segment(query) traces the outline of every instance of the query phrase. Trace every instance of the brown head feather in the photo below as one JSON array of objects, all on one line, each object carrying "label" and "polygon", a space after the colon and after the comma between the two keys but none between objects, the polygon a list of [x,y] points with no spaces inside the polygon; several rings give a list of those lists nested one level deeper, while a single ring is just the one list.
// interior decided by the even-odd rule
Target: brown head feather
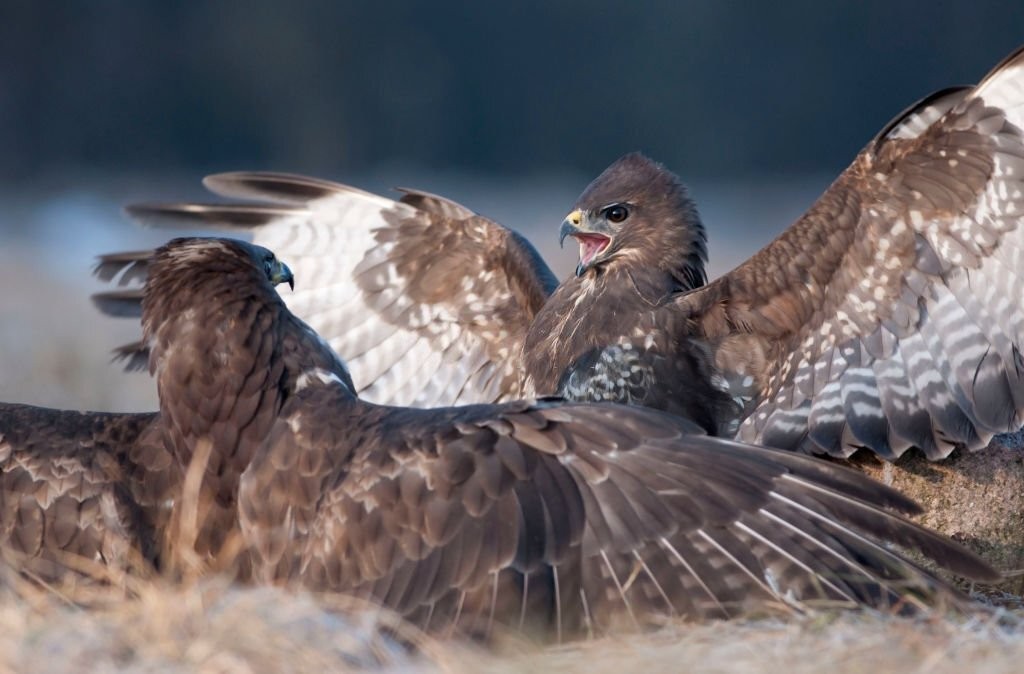
[{"label": "brown head feather", "polygon": [[637,152],[622,156],[601,173],[584,191],[577,200],[574,208],[595,214],[610,204],[623,203],[629,205],[629,216],[616,234],[607,255],[608,260],[625,259],[636,269],[651,267],[674,274],[684,289],[702,286],[706,281],[705,265],[707,260],[706,234],[695,204],[677,176],[662,165]]}]

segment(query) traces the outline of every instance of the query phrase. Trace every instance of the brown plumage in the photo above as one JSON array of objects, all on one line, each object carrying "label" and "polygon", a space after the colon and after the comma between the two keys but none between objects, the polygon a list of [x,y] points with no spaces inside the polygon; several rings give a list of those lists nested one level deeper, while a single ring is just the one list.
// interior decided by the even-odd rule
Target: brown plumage
[{"label": "brown plumage", "polygon": [[[375,405],[358,399],[345,365],[315,333],[287,309],[273,285],[291,276],[269,251],[246,243],[216,239],[177,239],[149,259],[142,308],[144,335],[160,396],[160,412],[138,422],[145,430],[157,428],[181,473],[186,471],[202,446],[209,447],[199,500],[209,519],[199,528],[195,546],[202,555],[219,553],[230,531],[239,531],[247,549],[242,568],[258,580],[356,594],[380,602],[433,632],[487,635],[500,626],[554,639],[657,622],[673,615],[698,620],[767,611],[800,612],[816,606],[874,606],[911,611],[934,603],[958,605],[964,598],[888,546],[889,542],[918,550],[952,572],[985,580],[999,577],[985,563],[953,542],[904,519],[917,507],[903,496],[850,470],[806,457],[705,436],[693,423],[652,409],[546,400],[423,410]],[[57,438],[84,451],[92,436],[47,411],[38,430],[22,423],[19,445],[39,463],[49,456],[33,438]],[[184,518],[181,502],[172,499],[169,519]],[[137,264],[139,256],[128,256],[104,266]],[[126,447],[111,441],[111,456],[123,456]],[[103,426],[105,417],[92,415],[82,421]]]},{"label": "brown plumage", "polygon": [[[275,205],[141,206],[131,210],[143,220],[254,228],[256,239],[285,253],[312,284],[288,303],[352,361],[354,378],[371,401],[418,405],[502,401],[526,392],[647,405],[685,415],[714,433],[810,452],[847,456],[862,446],[890,459],[917,445],[931,458],[945,457],[954,446],[983,447],[994,433],[1016,430],[1024,421],[1022,278],[1024,186],[1024,54],[1017,50],[977,85],[940,91],[905,110],[871,141],[812,208],[775,241],[730,273],[704,286],[704,233],[695,209],[675,175],[637,154],[618,160],[583,193],[562,229],[581,244],[580,271],[551,294],[550,273],[527,244],[498,225],[440,197],[410,192],[399,203],[325,181],[272,174],[226,174],[209,178],[206,185],[222,195],[271,201]],[[355,312],[362,318],[357,330],[345,330],[341,316]]]},{"label": "brown plumage", "polygon": [[[104,568],[141,572],[164,569],[179,540],[178,505],[182,495],[183,480],[198,442],[207,440],[217,445],[206,466],[199,499],[204,516],[195,551],[202,561],[218,553],[230,533],[237,530],[236,500],[238,478],[281,407],[283,390],[295,383],[290,376],[291,353],[303,346],[258,339],[258,328],[267,328],[267,311],[254,311],[265,303],[252,303],[245,285],[232,285],[227,279],[258,281],[280,266],[267,250],[242,244],[229,255],[208,253],[221,244],[198,240],[167,245],[144,259],[137,255],[104,261],[107,266],[140,264],[148,269],[145,292],[112,293],[98,300],[105,306],[137,306],[140,295],[150,371],[156,376],[161,404],[159,414],[82,413],[0,403],[0,546],[15,565],[35,578],[55,581],[77,567],[83,575],[104,578]],[[196,302],[197,296],[181,289],[195,286],[216,294],[217,302]],[[225,334],[234,331],[253,339],[224,348]],[[271,364],[265,369],[252,369],[261,359]],[[237,260],[247,255],[259,256],[257,260]]]},{"label": "brown plumage", "polygon": [[182,471],[191,465],[198,442],[210,441],[214,449],[205,465],[200,501],[204,515],[196,549],[201,556],[216,555],[237,525],[237,482],[271,427],[301,372],[314,366],[346,374],[338,357],[327,349],[317,350],[321,338],[308,329],[292,331],[282,338],[277,328],[284,306],[272,285],[291,280],[291,272],[266,249],[217,240],[189,239],[176,241],[158,250],[149,265],[142,306],[143,338],[149,349],[149,372],[155,376],[160,404],[160,428]]},{"label": "brown plumage", "polygon": [[76,569],[82,577],[109,581],[126,571],[144,575],[156,569],[160,548],[157,532],[167,524],[169,513],[166,506],[178,477],[156,427],[154,414],[112,414],[49,410],[32,406],[0,403],[0,552],[6,562],[35,579],[53,583],[67,576],[69,569]]},{"label": "brown plumage", "polygon": [[[631,187],[620,174],[664,173],[634,156],[619,161],[584,192],[571,219],[581,213],[582,228],[567,220],[566,233],[583,237],[595,233],[612,237],[577,278],[564,283],[540,313],[525,345],[526,369],[539,390],[558,390],[578,399],[616,399],[670,409],[681,400],[677,392],[657,390],[684,382],[706,382],[732,399],[732,409],[711,395],[685,395],[683,413],[710,415],[720,431],[759,443],[846,456],[863,446],[891,459],[915,445],[932,458],[946,456],[955,445],[982,448],[994,433],[1015,430],[1024,423],[1024,383],[1019,376],[1024,327],[1017,272],[1024,231],[1018,225],[1024,209],[1024,53],[1017,51],[975,87],[943,90],[910,107],[880,133],[803,217],[750,260],[711,284],[698,288],[699,272],[680,275],[677,270],[700,268],[693,246],[679,243],[680,232],[701,234],[693,208],[665,206],[683,198],[680,186],[644,181],[647,189]],[[613,330],[567,340],[577,323],[609,324],[600,314],[618,311],[617,305],[643,307],[642,297],[656,298],[633,319],[616,319]],[[631,211],[620,225],[611,224],[605,214],[617,203]],[[568,350],[562,375],[541,365]],[[623,373],[642,371],[650,385],[635,387]],[[688,354],[711,374],[693,373],[682,354]],[[633,303],[622,302],[623,288],[635,289]]]},{"label": "brown plumage", "polygon": [[[548,640],[658,623],[670,617],[703,620],[764,612],[800,612],[816,606],[851,607],[861,604],[917,610],[922,604],[912,596],[923,591],[928,602],[950,594],[884,548],[869,542],[862,534],[890,537],[946,560],[965,555],[946,540],[877,508],[883,504],[905,508],[905,499],[851,471],[807,457],[710,438],[676,417],[638,408],[544,402],[525,402],[428,410],[374,406],[360,401],[339,381],[316,375],[286,406],[265,447],[243,475],[239,500],[243,533],[254,549],[257,578],[345,592],[381,602],[430,632],[488,635],[498,626],[526,631]],[[979,571],[976,558],[959,568]]]},{"label": "brown plumage", "polygon": [[[143,307],[144,332],[160,394],[163,423],[183,465],[201,437],[214,441],[204,484],[226,515],[199,535],[216,543],[229,527],[228,506],[237,499],[240,530],[252,553],[251,570],[257,579],[353,593],[379,601],[432,631],[486,633],[495,625],[536,630],[550,639],[678,615],[700,620],[780,606],[797,611],[821,601],[888,606],[954,597],[941,583],[865,536],[915,547],[961,573],[993,577],[982,562],[954,544],[886,510],[914,512],[914,505],[894,492],[843,469],[800,457],[709,438],[688,421],[644,409],[540,401],[425,410],[378,406],[359,400],[343,362],[286,308],[264,271],[268,254],[247,245],[217,240],[187,240],[171,243],[150,262]],[[246,404],[242,392],[261,403]]]}]

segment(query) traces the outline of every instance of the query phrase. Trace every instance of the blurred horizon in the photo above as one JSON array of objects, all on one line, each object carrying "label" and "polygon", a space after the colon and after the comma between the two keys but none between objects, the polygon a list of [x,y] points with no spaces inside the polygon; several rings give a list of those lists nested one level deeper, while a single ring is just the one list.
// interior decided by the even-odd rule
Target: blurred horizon
[{"label": "blurred horizon", "polygon": [[403,168],[509,176],[567,172],[595,174],[622,153],[639,149],[666,163],[687,180],[835,172],[898,111],[935,89],[976,80],[1024,40],[1024,2],[919,2],[870,0],[846,4],[792,2],[779,5],[699,1],[623,3],[607,0],[501,3],[379,1],[374,3],[235,1],[178,4],[140,0],[131,3],[70,1],[8,4],[0,12],[0,173],[6,185],[72,181],[82,174],[147,171],[205,173],[243,167],[343,176]]}]

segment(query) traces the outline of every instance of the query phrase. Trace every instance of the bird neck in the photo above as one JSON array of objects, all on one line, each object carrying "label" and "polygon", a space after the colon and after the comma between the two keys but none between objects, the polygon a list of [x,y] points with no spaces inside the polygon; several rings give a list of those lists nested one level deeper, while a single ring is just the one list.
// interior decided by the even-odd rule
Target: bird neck
[{"label": "bird neck", "polygon": [[143,308],[147,338],[151,346],[150,368],[156,377],[161,412],[175,457],[184,468],[190,464],[198,441],[209,440],[215,449],[208,459],[207,472],[224,477],[218,499],[230,502],[239,476],[270,429],[286,395],[287,371],[281,358],[283,335],[279,328],[286,309],[274,291],[243,283],[233,283],[229,275],[206,284],[187,285],[150,294],[156,300]]},{"label": "bird neck", "polygon": [[679,231],[680,240],[656,245],[645,244],[629,248],[616,258],[609,261],[606,271],[611,272],[609,282],[627,280],[642,290],[664,294],[689,291],[705,285],[707,277],[705,267],[706,257],[706,245],[701,232]]},{"label": "bird neck", "polygon": [[341,358],[325,340],[311,327],[293,314],[287,312],[281,318],[281,331],[284,336],[281,345],[281,359],[285,366],[286,391],[290,395],[304,386],[304,381],[308,382],[310,378],[317,379],[337,379],[352,398],[356,398],[356,391],[348,367]]}]

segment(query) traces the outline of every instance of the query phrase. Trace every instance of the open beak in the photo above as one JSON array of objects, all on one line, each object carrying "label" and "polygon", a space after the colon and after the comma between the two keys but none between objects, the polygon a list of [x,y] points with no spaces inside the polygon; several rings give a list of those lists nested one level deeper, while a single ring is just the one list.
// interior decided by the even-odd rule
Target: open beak
[{"label": "open beak", "polygon": [[582,275],[591,265],[601,253],[605,251],[611,242],[611,236],[603,231],[605,227],[592,227],[588,217],[578,209],[567,215],[560,228],[560,246],[564,245],[565,238],[570,236],[576,239],[579,245],[579,259],[576,271],[577,276]]},{"label": "open beak", "polygon": [[287,283],[292,291],[294,288],[294,277],[292,272],[288,266],[282,262],[278,261],[275,261],[275,266],[271,275],[271,280],[275,286],[283,283]]}]

